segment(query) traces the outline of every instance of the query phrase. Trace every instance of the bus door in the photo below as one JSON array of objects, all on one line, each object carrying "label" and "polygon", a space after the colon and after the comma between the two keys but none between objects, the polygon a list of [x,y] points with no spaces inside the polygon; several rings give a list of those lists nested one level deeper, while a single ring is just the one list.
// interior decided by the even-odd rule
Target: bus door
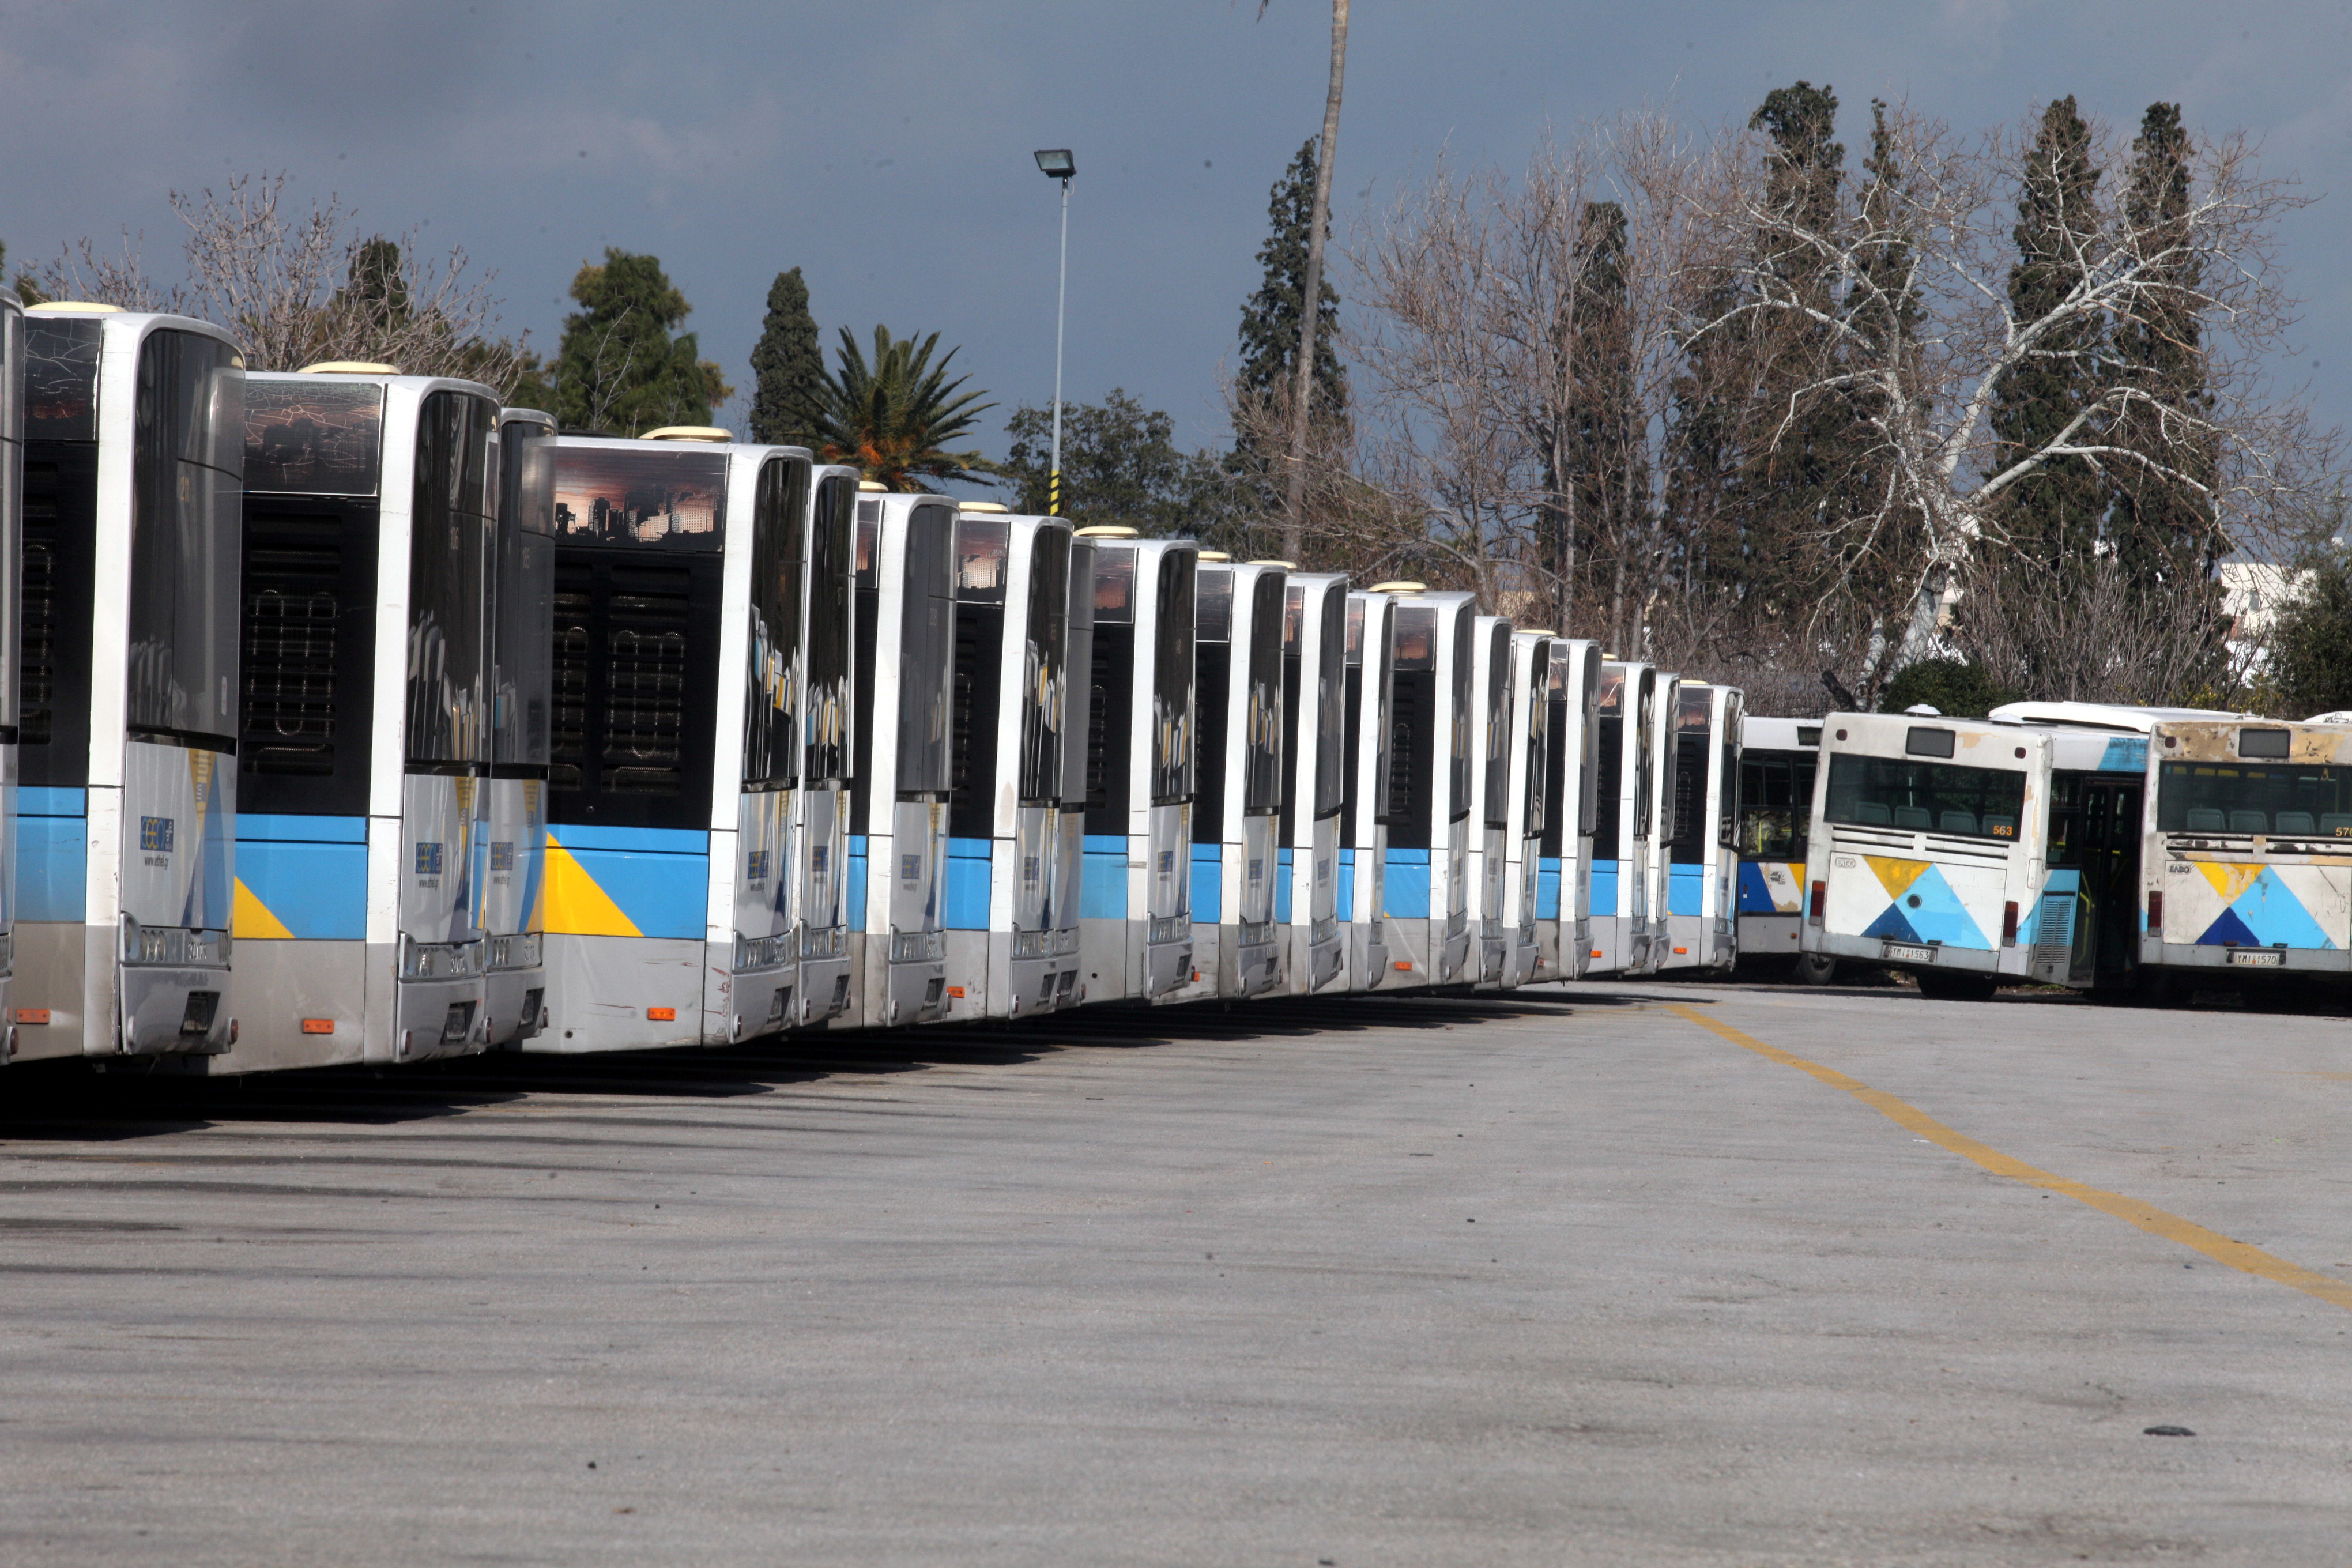
[{"label": "bus door", "polygon": [[2142,780],[2070,772],[2053,773],[2049,880],[2041,901],[2032,954],[2034,977],[2081,988],[2117,983],[2131,976],[2138,961],[2137,922],[2141,847]]}]

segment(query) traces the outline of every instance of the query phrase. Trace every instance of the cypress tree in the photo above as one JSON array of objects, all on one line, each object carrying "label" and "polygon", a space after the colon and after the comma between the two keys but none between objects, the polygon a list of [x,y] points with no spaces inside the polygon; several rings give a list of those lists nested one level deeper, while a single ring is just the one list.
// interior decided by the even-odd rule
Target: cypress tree
[{"label": "cypress tree", "polygon": [[[1861,233],[1859,276],[1849,318],[1860,341],[1850,353],[1857,372],[1892,373],[1915,389],[1915,347],[1921,313],[1900,165],[1884,100],[1873,100],[1872,151],[1862,165],[1866,177],[1857,205]],[[1858,383],[1844,395],[1850,462],[1836,480],[1832,507],[1843,518],[1882,517],[1866,548],[1857,538],[1838,546],[1843,575],[1859,595],[1858,611],[1885,624],[1906,613],[1926,539],[1920,517],[1894,500],[1895,477],[1878,425],[1892,413],[1883,384]]]},{"label": "cypress tree", "polygon": [[1563,451],[1544,451],[1549,469],[1567,481],[1545,521],[1552,568],[1560,584],[1561,626],[1576,625],[1573,602],[1579,558],[1605,563],[1608,578],[1592,585],[1608,595],[1610,634],[1621,647],[1628,641],[1622,623],[1628,565],[1648,510],[1650,482],[1641,412],[1627,269],[1628,216],[1620,203],[1586,203],[1578,215],[1577,282],[1571,290],[1562,354],[1570,367]]},{"label": "cypress tree", "polygon": [[777,275],[768,293],[762,334],[750,357],[756,385],[750,417],[751,438],[757,443],[814,447],[818,440],[811,412],[821,404],[824,370],[817,327],[810,310],[809,292],[799,267]]},{"label": "cypress tree", "polygon": [[699,359],[695,333],[672,334],[692,309],[663,270],[657,258],[607,247],[603,264],[583,264],[569,292],[583,309],[566,317],[555,369],[556,416],[566,428],[602,430],[633,436],[664,425],[709,425],[712,406],[732,394],[715,364]]},{"label": "cypress tree", "polygon": [[[1240,331],[1241,364],[1234,382],[1237,399],[1247,411],[1265,411],[1292,386],[1297,371],[1309,235],[1317,175],[1317,142],[1309,138],[1271,192],[1269,237],[1256,255],[1263,270],[1263,283],[1244,305]],[[1348,374],[1337,353],[1335,342],[1339,298],[1327,272],[1320,283],[1311,416],[1319,421],[1346,419],[1349,401]],[[1261,453],[1247,425],[1237,431],[1237,454],[1252,475],[1262,475],[1280,456],[1279,446]]]},{"label": "cypress tree", "polygon": [[[2217,465],[2211,441],[2174,424],[2168,440],[2160,408],[2198,419],[2210,414],[2197,295],[2202,263],[2187,243],[2190,146],[2177,103],[2151,104],[2134,145],[2123,216],[2153,284],[2115,324],[2114,349],[2126,384],[2147,400],[2131,402],[2117,422],[2116,440],[2209,486]],[[2127,462],[2114,465],[2117,490],[2112,524],[2118,560],[2136,586],[2151,593],[2200,593],[2212,580],[2221,545],[2210,500],[2195,487]]]},{"label": "cypress tree", "polygon": [[[2071,97],[2049,104],[2022,169],[2014,239],[2019,255],[2007,281],[2011,319],[2021,326],[2047,317],[2084,279],[2077,248],[2090,247],[2100,223],[2095,202],[2099,174],[2091,158],[2090,131]],[[2048,444],[2097,397],[2105,326],[2096,316],[2084,316],[2044,333],[2025,359],[1999,381],[1990,423],[1997,443],[1991,470],[1997,473]],[[2060,457],[2014,483],[1998,506],[1998,520],[2019,559],[2054,575],[2057,587],[2090,566],[2109,499],[2106,484],[2085,459]],[[2050,592],[2053,582],[2046,576],[2026,591]]]}]

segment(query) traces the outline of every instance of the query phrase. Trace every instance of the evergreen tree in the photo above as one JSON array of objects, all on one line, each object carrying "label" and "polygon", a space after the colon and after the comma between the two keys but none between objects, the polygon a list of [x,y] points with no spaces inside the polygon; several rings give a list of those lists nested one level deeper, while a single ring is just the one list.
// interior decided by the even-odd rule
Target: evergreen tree
[{"label": "evergreen tree", "polygon": [[[2185,233],[2189,201],[2189,144],[2177,103],[2150,105],[2134,146],[2123,216],[2155,283],[2133,314],[2114,323],[2114,349],[2126,384],[2148,400],[2132,402],[2116,423],[2116,442],[2209,485],[2217,466],[2211,441],[2190,436],[2176,424],[2168,441],[2159,407],[2197,417],[2210,414],[2200,312],[2194,300],[2203,268]],[[2219,599],[2214,576],[2222,546],[2210,500],[2191,485],[2123,461],[2112,466],[2117,490],[2112,525],[2118,559],[2135,586],[2147,593],[2199,594]]]},{"label": "evergreen tree", "polygon": [[692,307],[663,271],[657,258],[607,247],[603,264],[583,264],[569,293],[583,309],[566,317],[555,370],[556,415],[562,427],[601,430],[633,436],[661,426],[709,424],[712,406],[732,395],[716,364],[699,359],[695,333],[672,335]]},{"label": "evergreen tree", "polygon": [[1559,451],[1545,440],[1541,453],[1549,473],[1565,479],[1544,521],[1550,568],[1560,584],[1560,625],[1574,625],[1578,560],[1607,561],[1610,579],[1592,587],[1608,597],[1611,636],[1624,642],[1620,619],[1630,556],[1648,518],[1650,480],[1641,408],[1626,261],[1629,240],[1627,214],[1616,202],[1593,202],[1580,209],[1576,249],[1578,271],[1559,354],[1569,365],[1567,416]]},{"label": "evergreen tree", "polygon": [[[1241,363],[1234,391],[1244,409],[1235,454],[1249,475],[1261,477],[1280,457],[1280,438],[1252,428],[1252,416],[1261,416],[1287,395],[1297,374],[1308,245],[1317,174],[1317,142],[1310,138],[1272,189],[1269,208],[1270,234],[1256,257],[1263,269],[1263,284],[1244,305],[1240,332]],[[1339,299],[1327,274],[1320,283],[1311,416],[1319,421],[1346,419],[1349,401],[1348,374],[1338,355],[1335,342]],[[1261,452],[1260,439],[1272,443]]]},{"label": "evergreen tree", "polygon": [[2280,606],[2268,636],[2269,661],[2261,684],[2266,689],[2264,709],[2296,720],[2322,712],[2352,710],[2352,566],[2338,548],[2330,547],[2309,563],[2293,597]]},{"label": "evergreen tree", "polygon": [[[1174,445],[1172,419],[1114,388],[1100,404],[1064,405],[1062,514],[1076,525],[1117,524],[1135,527],[1150,537],[1221,538],[1227,531],[1234,485],[1216,455],[1204,450],[1187,454]],[[1024,405],[1013,413],[1006,426],[1013,442],[1002,473],[1017,491],[1015,510],[1042,514],[1049,510],[1051,409]]]},{"label": "evergreen tree", "polygon": [[814,447],[818,439],[813,412],[821,398],[824,370],[817,327],[811,311],[809,293],[799,267],[776,276],[769,292],[761,335],[751,356],[756,388],[750,416],[751,438],[758,443]]},{"label": "evergreen tree", "polygon": [[[1848,315],[1859,342],[1849,352],[1856,373],[1893,372],[1910,386],[1921,310],[1900,164],[1883,100],[1873,100],[1872,151],[1862,165],[1866,178],[1856,205],[1862,239],[1860,273]],[[1893,413],[1883,384],[1859,383],[1844,395],[1847,454],[1829,502],[1834,513],[1844,518],[1885,517],[1866,548],[1857,538],[1838,546],[1848,578],[1858,595],[1857,612],[1885,624],[1903,615],[1914,593],[1924,542],[1923,519],[1891,503],[1896,480],[1877,425]]]},{"label": "evergreen tree", "polygon": [[[2100,223],[2095,204],[2099,174],[2092,160],[2090,131],[2071,97],[2049,104],[2024,164],[2014,237],[2019,255],[2007,280],[2011,315],[2021,326],[2042,319],[2057,309],[2084,277],[2078,252],[2090,245]],[[2083,414],[2097,396],[2105,327],[2087,316],[2045,332],[2023,362],[1999,381],[1990,423],[1997,443],[1992,466],[1996,473],[2043,447]],[[2019,560],[2041,570],[2040,582],[2027,578],[2021,591],[2063,592],[2071,572],[2092,563],[2108,501],[2107,484],[2085,459],[2059,457],[2011,486],[1999,509],[1999,520]]]}]

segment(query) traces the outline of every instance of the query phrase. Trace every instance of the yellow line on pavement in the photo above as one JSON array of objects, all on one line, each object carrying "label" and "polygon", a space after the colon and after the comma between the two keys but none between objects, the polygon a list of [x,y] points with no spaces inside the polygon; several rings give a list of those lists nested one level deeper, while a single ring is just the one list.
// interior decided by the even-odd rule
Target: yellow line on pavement
[{"label": "yellow line on pavement", "polygon": [[1686,1005],[1675,1004],[1670,1011],[1736,1045],[1846,1092],[1912,1132],[1970,1160],[1991,1173],[2074,1199],[2156,1236],[2190,1248],[2229,1267],[2280,1283],[2338,1307],[2352,1310],[2352,1284],[2311,1270],[2138,1200],[2067,1179],[2002,1153],[1959,1132],[1896,1097],[1874,1089],[1850,1076],[1782,1050],[1713,1019]]}]

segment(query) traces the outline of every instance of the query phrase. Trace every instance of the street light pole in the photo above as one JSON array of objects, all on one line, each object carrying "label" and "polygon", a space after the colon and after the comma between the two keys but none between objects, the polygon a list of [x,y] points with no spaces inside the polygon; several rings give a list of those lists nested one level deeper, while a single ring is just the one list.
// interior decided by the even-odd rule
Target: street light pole
[{"label": "street light pole", "polygon": [[1063,369],[1066,294],[1068,214],[1071,181],[1076,169],[1070,150],[1039,150],[1034,156],[1039,170],[1058,180],[1061,187],[1061,224],[1057,292],[1055,363],[1049,473],[1049,514],[1060,515],[1063,500],[1060,460],[1063,405]]}]

